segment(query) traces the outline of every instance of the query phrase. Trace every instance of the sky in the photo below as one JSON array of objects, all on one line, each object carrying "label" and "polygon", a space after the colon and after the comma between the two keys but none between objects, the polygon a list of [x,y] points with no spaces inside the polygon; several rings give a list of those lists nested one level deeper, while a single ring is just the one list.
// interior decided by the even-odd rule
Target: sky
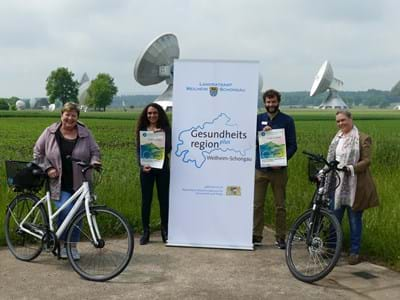
[{"label": "sky", "polygon": [[389,91],[400,79],[400,0],[337,0],[333,1],[301,0],[146,0],[0,0],[0,97],[12,97],[28,98],[46,96],[45,85],[50,72],[60,67],[66,67],[75,74],[74,79],[79,80],[85,71],[92,80],[99,73],[107,73],[113,76],[119,95],[148,94],[159,94],[167,87],[164,82],[154,86],[142,86],[134,80],[133,70],[136,59],[153,39],[166,32],[174,33],[178,37],[181,59],[192,59],[256,60],[260,62],[260,72],[263,78],[264,88],[273,88],[283,91],[309,91],[317,72],[324,61],[329,60],[333,68],[335,77],[343,81],[345,91],[363,91],[371,88]]}]

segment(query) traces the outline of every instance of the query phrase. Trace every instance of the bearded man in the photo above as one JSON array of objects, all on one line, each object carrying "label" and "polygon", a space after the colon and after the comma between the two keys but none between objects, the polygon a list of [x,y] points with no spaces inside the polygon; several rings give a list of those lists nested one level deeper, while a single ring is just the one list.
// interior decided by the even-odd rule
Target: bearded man
[{"label": "bearded man", "polygon": [[[264,217],[264,206],[268,184],[271,184],[275,206],[275,228],[276,232],[275,237],[275,245],[280,249],[286,249],[285,237],[286,233],[286,209],[285,205],[286,191],[286,187],[288,179],[287,167],[271,167],[263,168],[260,166],[259,143],[257,133],[255,183],[254,204],[253,244],[260,245],[263,239]],[[281,97],[280,93],[276,90],[270,89],[263,94],[263,99],[266,111],[257,116],[257,132],[262,131],[268,131],[274,129],[284,129],[285,133],[287,161],[295,154],[297,148],[295,126],[293,118],[288,115],[281,112],[279,108]]]}]

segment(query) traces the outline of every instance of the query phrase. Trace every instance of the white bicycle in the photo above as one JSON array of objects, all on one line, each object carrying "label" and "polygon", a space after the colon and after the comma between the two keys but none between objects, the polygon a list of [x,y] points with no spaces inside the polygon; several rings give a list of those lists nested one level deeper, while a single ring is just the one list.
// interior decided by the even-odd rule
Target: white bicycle
[{"label": "white bicycle", "polygon": [[[50,196],[47,176],[39,167],[32,163],[13,161],[6,161],[7,182],[17,192],[17,196],[7,206],[4,226],[7,245],[12,254],[19,260],[30,261],[34,259],[44,250],[52,253],[60,259],[60,249],[59,238],[65,230],[66,234],[65,245],[68,259],[75,271],[83,278],[94,281],[107,281],[119,275],[128,265],[133,254],[134,244],[133,231],[127,221],[120,213],[106,206],[95,204],[95,196],[91,192],[86,172],[94,167],[88,163],[70,158],[81,167],[85,180],[79,189],[70,197],[66,203],[53,213]],[[56,230],[53,224],[59,213],[75,200],[74,205],[62,223]],[[42,187],[46,182],[46,194],[40,200],[36,194]],[[80,258],[74,257],[72,252],[76,249],[79,253]],[[75,240],[78,234],[79,239]]]}]

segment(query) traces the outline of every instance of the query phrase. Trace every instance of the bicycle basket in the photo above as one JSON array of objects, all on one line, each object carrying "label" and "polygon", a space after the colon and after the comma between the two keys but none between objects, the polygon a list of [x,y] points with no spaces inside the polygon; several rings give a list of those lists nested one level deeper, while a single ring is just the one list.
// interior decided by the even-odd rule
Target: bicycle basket
[{"label": "bicycle basket", "polygon": [[17,190],[26,189],[40,189],[44,182],[44,176],[32,174],[34,170],[40,170],[40,167],[35,164],[31,162],[16,161],[8,160],[4,163],[6,164],[6,168],[7,184],[12,187],[16,188]]},{"label": "bicycle basket", "polygon": [[315,182],[317,178],[318,172],[324,167],[324,163],[323,162],[319,162],[312,159],[308,159],[308,177],[311,182]]}]

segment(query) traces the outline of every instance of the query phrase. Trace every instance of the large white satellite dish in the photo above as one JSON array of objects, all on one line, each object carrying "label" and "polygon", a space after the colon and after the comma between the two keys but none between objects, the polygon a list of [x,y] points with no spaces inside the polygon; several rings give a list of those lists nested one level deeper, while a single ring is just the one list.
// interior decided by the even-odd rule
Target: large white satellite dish
[{"label": "large white satellite dish", "polygon": [[38,100],[38,98],[32,98],[30,99],[29,100],[29,108],[31,109],[35,109],[38,107],[36,107]]},{"label": "large white satellite dish", "polygon": [[78,93],[78,98],[79,104],[84,105],[86,104],[86,99],[88,95],[88,93],[87,91],[90,86],[91,82],[86,72],[85,72],[82,77],[79,84]]},{"label": "large white satellite dish", "polygon": [[19,110],[24,110],[26,107],[26,105],[24,101],[23,100],[19,100],[17,101],[16,102],[16,109]]},{"label": "large white satellite dish", "polygon": [[167,89],[154,101],[172,101],[173,69],[173,65],[174,59],[179,58],[179,47],[177,37],[171,33],[166,33],[157,37],[148,45],[137,59],[134,68],[134,77],[137,82],[144,86],[157,84],[165,80],[168,85]]},{"label": "large white satellite dish", "polygon": [[258,84],[258,91],[260,95],[262,93],[263,85],[263,75],[262,77],[261,73],[259,73]]},{"label": "large white satellite dish", "polygon": [[329,93],[327,98],[318,108],[325,109],[331,108],[336,109],[347,109],[348,107],[347,105],[339,95],[338,92],[343,86],[343,81],[340,80],[334,77],[333,69],[329,61],[325,61],[320,68],[314,80],[312,87],[310,91],[310,96],[314,96],[324,92],[328,89]]},{"label": "large white satellite dish", "polygon": [[52,103],[54,104],[50,104],[48,107],[48,110],[52,112],[55,111],[56,105],[57,104]]}]

